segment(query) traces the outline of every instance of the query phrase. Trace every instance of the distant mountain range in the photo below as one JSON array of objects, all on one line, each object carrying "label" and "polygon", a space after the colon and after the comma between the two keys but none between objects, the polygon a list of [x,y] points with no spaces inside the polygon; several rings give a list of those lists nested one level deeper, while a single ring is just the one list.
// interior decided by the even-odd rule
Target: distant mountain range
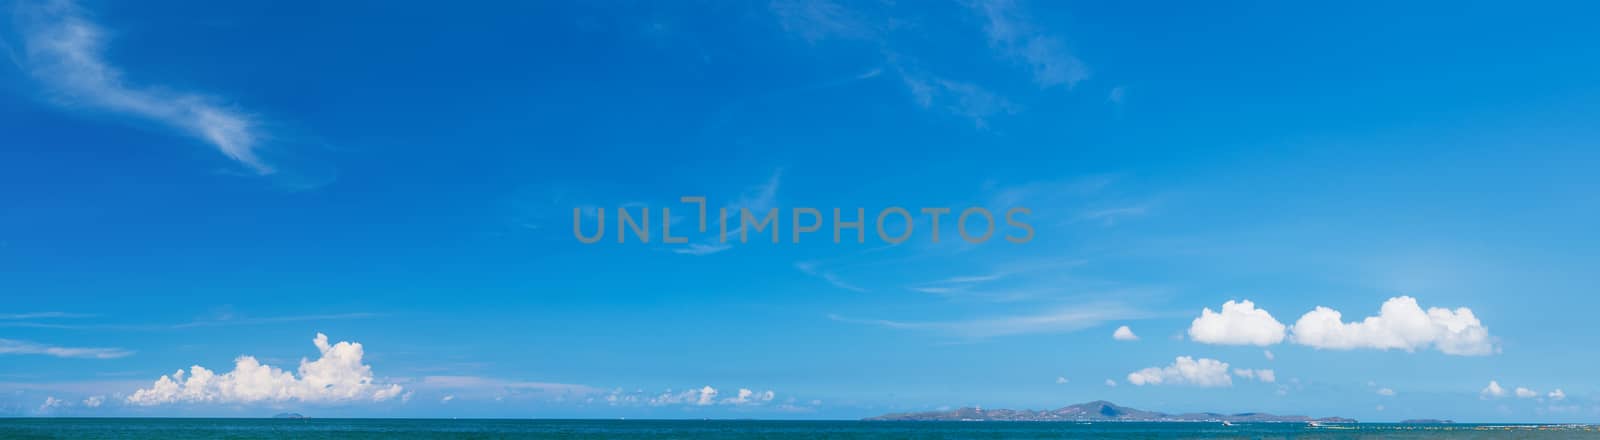
[{"label": "distant mountain range", "polygon": [[888,414],[864,419],[871,421],[1054,421],[1087,422],[1236,422],[1244,423],[1259,422],[1300,423],[1314,422],[1323,423],[1355,423],[1356,420],[1339,417],[1313,418],[1295,415],[1284,416],[1262,413],[1243,413],[1233,414],[1207,413],[1168,414],[1120,406],[1106,401],[1094,401],[1050,410],[1027,410],[964,408],[947,411],[940,411]]}]

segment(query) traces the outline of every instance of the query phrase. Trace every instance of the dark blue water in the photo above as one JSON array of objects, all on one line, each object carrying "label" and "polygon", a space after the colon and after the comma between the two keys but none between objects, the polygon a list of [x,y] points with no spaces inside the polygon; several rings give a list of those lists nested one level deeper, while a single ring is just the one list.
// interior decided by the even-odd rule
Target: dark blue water
[{"label": "dark blue water", "polygon": [[1084,424],[1068,422],[871,422],[849,421],[690,421],[630,420],[461,420],[425,419],[199,419],[19,418],[0,420],[0,438],[129,439],[381,439],[613,438],[622,439],[667,438],[721,439],[746,438],[775,439],[829,438],[850,439],[896,439],[1103,438],[1107,439],[1192,438],[1334,439],[1339,438],[1397,439],[1445,438],[1478,439],[1525,439],[1600,438],[1600,429],[1594,426],[1357,424],[1314,427],[1297,424],[1240,424],[1232,427],[1213,423],[1106,423]]}]

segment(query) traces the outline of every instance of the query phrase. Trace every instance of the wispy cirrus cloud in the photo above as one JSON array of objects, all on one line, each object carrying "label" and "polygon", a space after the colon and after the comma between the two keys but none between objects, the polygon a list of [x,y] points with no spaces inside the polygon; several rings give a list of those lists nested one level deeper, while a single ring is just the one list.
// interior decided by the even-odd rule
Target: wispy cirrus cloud
[{"label": "wispy cirrus cloud", "polygon": [[1068,51],[1063,41],[1040,30],[1017,5],[1014,0],[983,0],[970,2],[970,6],[986,20],[985,32],[992,47],[1006,57],[1027,66],[1032,72],[1035,83],[1042,87],[1065,86],[1069,89],[1090,76],[1089,69],[1081,60]]},{"label": "wispy cirrus cloud", "polygon": [[479,376],[461,375],[438,375],[424,377],[408,386],[423,393],[441,393],[458,398],[471,400],[520,398],[569,399],[603,393],[604,390],[584,385],[563,383],[528,381]]},{"label": "wispy cirrus cloud", "polygon": [[271,174],[275,170],[259,157],[257,150],[265,136],[256,120],[248,113],[226,106],[217,98],[193,92],[174,91],[166,88],[136,86],[126,79],[123,71],[103,57],[108,33],[92,20],[82,7],[69,0],[47,0],[38,2],[26,2],[15,10],[23,42],[22,53],[15,61],[51,94],[57,103],[68,108],[93,110],[133,117],[162,124],[209,144],[225,155],[259,174]]},{"label": "wispy cirrus cloud", "polygon": [[[900,47],[894,41],[899,30],[917,27],[909,24],[921,21],[922,17],[902,17],[893,13],[893,4],[872,7],[860,4],[845,5],[831,0],[774,0],[768,6],[784,31],[814,44],[826,40],[852,41],[865,44],[882,54],[887,71],[894,73],[919,107],[971,119],[978,128],[985,128],[994,116],[1016,113],[1021,108],[1004,96],[974,82],[955,78],[923,67],[912,47]],[[1033,23],[1026,12],[1011,1],[1002,0],[968,1],[966,9],[975,14],[984,22],[983,33],[991,48],[1002,58],[1028,68],[1038,88],[1071,87],[1090,76],[1086,65],[1068,50],[1064,41],[1049,34]]]},{"label": "wispy cirrus cloud", "polygon": [[1150,205],[1137,205],[1131,206],[1106,208],[1091,210],[1086,212],[1081,215],[1082,219],[1090,221],[1097,221],[1106,226],[1113,226],[1121,219],[1146,215],[1150,210]]},{"label": "wispy cirrus cloud", "polygon": [[0,339],[0,355],[43,355],[66,358],[111,359],[120,358],[132,355],[135,352],[118,348],[102,348],[68,347],[49,345],[25,341],[6,339]]},{"label": "wispy cirrus cloud", "polygon": [[997,316],[964,320],[930,321],[911,321],[880,319],[860,319],[844,317],[839,315],[828,315],[831,320],[896,329],[926,331],[967,339],[983,339],[995,337],[1031,334],[1062,333],[1076,331],[1101,325],[1109,321],[1144,318],[1151,314],[1112,302],[1059,308],[1045,313]]},{"label": "wispy cirrus cloud", "polygon": [[97,316],[93,314],[58,312],[53,311],[49,312],[34,312],[20,313],[0,314],[0,320],[16,320],[39,319],[54,319],[91,318]]},{"label": "wispy cirrus cloud", "polygon": [[819,278],[838,288],[858,292],[867,292],[868,290],[845,281],[834,273],[820,268],[816,262],[797,262],[794,266],[802,272],[808,275]]},{"label": "wispy cirrus cloud", "polygon": [[[324,321],[377,318],[384,314],[365,312],[342,313],[274,316],[262,317],[235,317],[230,315],[217,318],[197,320],[173,324],[142,324],[42,322],[38,319],[46,317],[35,316],[8,320],[0,319],[0,327],[60,329],[67,330],[104,330],[137,331],[169,330],[208,327],[259,325],[280,323]],[[77,315],[85,318],[94,315]],[[29,314],[17,314],[20,316]]]},{"label": "wispy cirrus cloud", "polygon": [[[732,248],[732,244],[744,231],[744,226],[740,219],[740,209],[747,209],[755,216],[759,217],[769,210],[777,208],[777,193],[781,183],[783,173],[781,169],[776,171],[763,183],[750,188],[743,192],[735,201],[724,206],[721,211],[708,208],[706,214],[707,232],[711,235],[702,241],[691,243],[671,249],[675,253],[698,256],[718,253]],[[726,236],[721,237],[720,221],[735,226],[729,229]],[[720,212],[726,212],[726,217],[718,217]]]}]

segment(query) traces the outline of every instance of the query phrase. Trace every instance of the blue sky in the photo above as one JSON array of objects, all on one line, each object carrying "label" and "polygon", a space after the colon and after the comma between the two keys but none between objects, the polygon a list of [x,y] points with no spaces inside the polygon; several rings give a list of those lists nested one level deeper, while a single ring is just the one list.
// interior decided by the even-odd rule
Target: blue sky
[{"label": "blue sky", "polygon": [[[0,111],[0,416],[259,416],[289,409],[314,416],[846,418],[957,406],[1049,408],[1098,398],[1161,411],[1264,411],[1388,420],[1426,417],[1481,421],[1595,421],[1600,418],[1595,290],[1600,151],[1600,56],[1592,4],[1451,2],[1394,4],[1007,2],[846,2],[785,0],[737,4],[538,3],[442,8],[432,3],[4,2]],[[912,241],[889,246],[868,229],[866,243],[831,243],[827,227],[801,242],[725,244],[698,232],[684,196],[706,196],[707,206],[820,210],[943,207],[1030,208],[1031,242],[931,240],[929,217],[917,214]],[[572,234],[573,215],[622,209],[670,210],[689,243],[580,243]]]}]

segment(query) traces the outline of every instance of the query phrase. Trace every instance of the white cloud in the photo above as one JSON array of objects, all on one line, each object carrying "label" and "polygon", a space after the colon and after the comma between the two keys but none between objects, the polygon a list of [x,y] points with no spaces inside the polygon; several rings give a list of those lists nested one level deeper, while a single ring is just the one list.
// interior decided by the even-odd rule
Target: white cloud
[{"label": "white cloud", "polygon": [[1060,309],[1042,314],[992,317],[960,321],[925,321],[863,320],[830,315],[831,320],[873,325],[898,329],[933,331],[971,339],[1027,334],[1071,332],[1099,325],[1109,321],[1140,317],[1145,314],[1115,303],[1102,303]]},{"label": "white cloud", "polygon": [[1117,328],[1113,334],[1113,339],[1120,341],[1136,341],[1140,338],[1131,330],[1129,326],[1124,325]]},{"label": "white cloud", "polygon": [[702,406],[706,406],[715,403],[715,399],[718,394],[718,390],[708,385],[698,389],[692,389],[677,393],[674,393],[670,390],[655,397],[649,400],[649,404],[656,406],[688,404]]},{"label": "white cloud", "polygon": [[1040,33],[1011,0],[981,0],[970,3],[987,22],[985,28],[991,46],[1005,56],[1029,67],[1032,71],[1035,83],[1042,88],[1063,85],[1070,88],[1089,76],[1089,71],[1083,62],[1067,51],[1066,46],[1060,39]]},{"label": "white cloud", "polygon": [[1376,391],[1377,394],[1384,396],[1393,396],[1397,394],[1393,389],[1389,388],[1381,388]]},{"label": "white cloud", "polygon": [[1207,344],[1267,346],[1281,342],[1285,336],[1285,326],[1272,317],[1267,311],[1256,308],[1253,302],[1246,300],[1236,302],[1231,300],[1224,303],[1220,313],[1204,308],[1201,315],[1193,321],[1188,331],[1190,339]]},{"label": "white cloud", "polygon": [[741,405],[752,405],[770,402],[775,399],[775,393],[770,390],[758,393],[746,388],[739,388],[737,396],[728,398],[721,401],[722,404]]},{"label": "white cloud", "polygon": [[1491,380],[1485,388],[1481,390],[1480,395],[1481,398],[1497,398],[1505,396],[1506,392],[1503,388],[1497,381]]},{"label": "white cloud", "polygon": [[1233,371],[1235,375],[1243,378],[1257,380],[1261,382],[1270,383],[1275,382],[1275,374],[1274,370],[1268,369],[1234,369]]},{"label": "white cloud", "polygon": [[1341,349],[1370,348],[1386,350],[1399,349],[1410,352],[1431,347],[1449,355],[1488,355],[1498,351],[1487,330],[1468,307],[1455,309],[1431,308],[1424,312],[1413,297],[1403,296],[1389,299],[1382,305],[1379,315],[1368,317],[1359,322],[1343,323],[1341,312],[1320,306],[1302,316],[1293,327],[1292,342],[1322,349]]},{"label": "white cloud", "polygon": [[125,79],[122,71],[102,58],[107,32],[87,19],[79,6],[68,0],[57,0],[17,9],[24,42],[25,70],[58,96],[63,105],[133,116],[164,124],[210,144],[225,155],[261,174],[270,174],[274,170],[258,157],[256,150],[264,136],[259,130],[259,124],[245,113],[218,104],[216,99],[199,94],[173,91],[158,87],[135,88]]},{"label": "white cloud", "polygon": [[41,412],[48,412],[56,408],[58,408],[66,404],[66,402],[53,396],[48,396],[36,411]]},{"label": "white cloud", "polygon": [[[612,406],[624,406],[638,404],[654,406],[707,406],[714,405],[759,406],[771,404],[776,400],[776,393],[771,390],[757,392],[748,388],[739,388],[735,395],[719,399],[720,392],[714,387],[708,385],[700,388],[675,392],[669,389],[653,396],[646,394],[643,390],[625,391],[619,388],[612,391],[604,397],[605,402]],[[796,399],[790,396],[786,402],[793,403]],[[788,406],[780,404],[779,407]]]},{"label": "white cloud", "polygon": [[402,390],[399,385],[374,383],[371,367],[362,363],[364,352],[361,344],[349,342],[329,343],[326,335],[318,333],[313,341],[322,355],[316,360],[301,359],[298,375],[272,366],[262,364],[252,356],[240,356],[235,361],[234,370],[220,375],[198,365],[161,377],[149,388],[138,390],[126,399],[130,404],[147,406],[176,403],[217,403],[226,404],[293,401],[312,402],[385,401],[399,396]]},{"label": "white cloud", "polygon": [[917,104],[925,109],[937,109],[973,120],[976,127],[983,128],[988,127],[988,120],[996,115],[1016,113],[1018,107],[1004,97],[976,84],[939,77],[928,74],[899,68],[900,77]]},{"label": "white cloud", "polygon": [[870,38],[878,32],[851,10],[831,1],[825,0],[775,0],[770,3],[770,8],[786,31],[797,34],[808,41],[814,42],[829,38],[842,38],[853,39]]},{"label": "white cloud", "polygon": [[699,256],[712,254],[724,251],[730,249],[733,245],[724,243],[688,243],[685,247],[672,249],[674,253]]},{"label": "white cloud", "polygon": [[1264,350],[1263,353],[1265,358],[1270,361],[1275,360],[1275,356],[1273,352],[1270,350]]},{"label": "white cloud", "polygon": [[446,395],[442,397],[441,396],[440,402],[441,404],[446,403],[448,403],[456,399],[456,395]]},{"label": "white cloud", "polygon": [[1532,398],[1537,397],[1539,393],[1530,389],[1522,387],[1517,387],[1514,392],[1517,398]]},{"label": "white cloud", "polygon": [[[674,253],[698,256],[714,254],[731,249],[738,240],[745,227],[741,220],[741,209],[748,209],[753,216],[760,217],[765,213],[777,207],[777,193],[782,180],[782,169],[775,171],[766,182],[746,189],[735,201],[717,209],[707,208],[705,223],[711,236],[701,242],[691,243],[671,249]],[[723,221],[732,226],[723,235],[720,226]],[[757,234],[748,238],[754,241],[760,241],[760,236]]]},{"label": "white cloud", "polygon": [[1150,206],[1129,206],[1125,207],[1106,208],[1088,211],[1079,216],[1084,220],[1101,222],[1104,226],[1115,226],[1120,219],[1131,217],[1136,217],[1145,215],[1150,211]]},{"label": "white cloud", "polygon": [[105,401],[105,397],[100,395],[96,395],[85,398],[82,403],[85,407],[92,408],[97,408],[101,406]]},{"label": "white cloud", "polygon": [[1136,386],[1169,384],[1182,385],[1190,385],[1202,387],[1220,387],[1232,385],[1232,380],[1228,373],[1229,367],[1227,363],[1212,359],[1202,358],[1197,360],[1187,356],[1178,356],[1172,365],[1164,367],[1150,367],[1128,374],[1127,380]]},{"label": "white cloud", "polygon": [[60,312],[50,311],[52,312],[34,312],[22,313],[0,314],[0,320],[46,319],[65,318],[87,318],[97,316],[91,314]]},{"label": "white cloud", "polygon": [[1548,397],[1553,400],[1564,400],[1566,397],[1566,393],[1562,390],[1558,388],[1548,393]]},{"label": "white cloud", "polygon": [[1118,384],[1115,380],[1111,379],[1106,379],[1104,383],[1108,387],[1116,387]]},{"label": "white cloud", "polygon": [[839,277],[834,272],[819,269],[816,263],[812,262],[796,262],[795,267],[802,272],[808,275],[820,278],[831,285],[837,288],[857,292],[868,292],[868,290],[852,284]]},{"label": "white cloud", "polygon": [[1125,88],[1121,86],[1117,86],[1112,88],[1109,92],[1107,97],[1107,101],[1113,104],[1117,104],[1118,105],[1123,104],[1125,97]]},{"label": "white cloud", "polygon": [[718,391],[710,386],[705,386],[700,391],[699,397],[695,403],[699,405],[708,405],[712,403],[718,393]]},{"label": "white cloud", "polygon": [[1058,377],[1055,382],[1057,384],[1065,384],[1069,382],[1068,378],[1062,377]]},{"label": "white cloud", "polygon": [[69,358],[111,359],[125,357],[133,354],[132,351],[114,348],[89,348],[52,346],[17,340],[0,339],[0,355],[15,354],[30,354]]},{"label": "white cloud", "polygon": [[410,388],[435,394],[444,393],[463,399],[478,400],[502,400],[510,398],[526,398],[569,399],[598,394],[604,391],[583,385],[572,384],[513,380],[476,376],[450,375],[425,376],[419,381],[408,384]]}]

